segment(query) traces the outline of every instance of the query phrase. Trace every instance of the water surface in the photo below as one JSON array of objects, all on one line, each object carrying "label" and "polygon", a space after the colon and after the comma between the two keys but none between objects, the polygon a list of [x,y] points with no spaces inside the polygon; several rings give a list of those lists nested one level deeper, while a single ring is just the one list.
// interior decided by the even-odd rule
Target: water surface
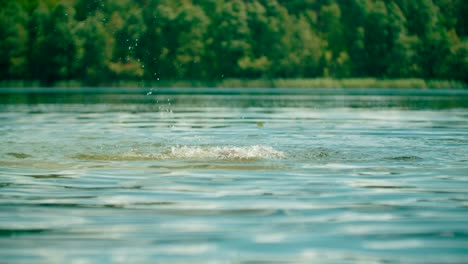
[{"label": "water surface", "polygon": [[0,260],[9,263],[168,263],[466,263],[468,254],[468,92],[461,90],[390,90],[212,89],[103,89],[92,90],[0,89]]}]

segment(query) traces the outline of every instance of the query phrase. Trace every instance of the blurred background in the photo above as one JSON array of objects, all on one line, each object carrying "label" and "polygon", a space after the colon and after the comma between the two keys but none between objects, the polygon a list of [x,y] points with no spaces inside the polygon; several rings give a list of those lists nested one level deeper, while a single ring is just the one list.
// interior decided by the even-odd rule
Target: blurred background
[{"label": "blurred background", "polygon": [[3,86],[53,86],[59,83],[78,86],[133,86],[137,82],[152,85],[160,81],[167,85],[184,80],[188,86],[215,86],[222,80],[264,80],[253,85],[258,86],[287,86],[287,84],[273,81],[278,79],[297,80],[292,86],[307,86],[307,80],[319,78],[336,79],[355,78],[400,79],[401,83],[392,86],[405,86],[405,79],[440,80],[454,80],[465,85],[468,80],[468,55],[467,24],[468,4],[467,0],[140,0],[136,1],[124,0],[0,0],[0,81]]}]

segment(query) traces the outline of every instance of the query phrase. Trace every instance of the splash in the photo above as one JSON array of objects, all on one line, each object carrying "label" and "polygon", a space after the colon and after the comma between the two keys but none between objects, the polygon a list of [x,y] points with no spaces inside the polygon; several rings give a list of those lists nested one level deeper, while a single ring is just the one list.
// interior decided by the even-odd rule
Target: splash
[{"label": "splash", "polygon": [[161,153],[151,153],[143,152],[134,149],[129,152],[112,154],[102,153],[80,154],[73,157],[83,160],[98,160],[121,161],[154,160],[190,159],[204,159],[227,160],[249,160],[272,159],[281,159],[286,158],[285,153],[268,146],[255,145],[253,146],[236,147],[232,146],[214,146],[210,147],[200,146],[174,146],[167,150]]},{"label": "splash", "polygon": [[166,158],[176,158],[187,159],[198,158],[196,159],[204,158],[211,159],[234,160],[244,160],[267,159],[281,159],[286,157],[284,153],[273,148],[268,146],[256,145],[255,146],[239,147],[221,147],[217,146],[213,147],[204,147],[182,146],[172,147],[169,153],[165,154]]}]

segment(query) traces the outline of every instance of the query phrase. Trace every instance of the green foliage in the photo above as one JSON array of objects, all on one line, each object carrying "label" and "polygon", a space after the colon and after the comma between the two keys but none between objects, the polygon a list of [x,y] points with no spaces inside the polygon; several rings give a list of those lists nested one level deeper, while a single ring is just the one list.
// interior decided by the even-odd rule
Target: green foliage
[{"label": "green foliage", "polygon": [[213,22],[209,29],[209,42],[208,47],[210,51],[209,58],[213,65],[210,76],[213,78],[248,77],[248,70],[239,66],[244,58],[249,56],[252,51],[252,47],[249,41],[251,34],[251,30],[248,25],[248,16],[246,4],[240,0],[234,0],[218,5],[217,9],[212,18]]},{"label": "green foliage", "polygon": [[109,75],[109,64],[112,53],[111,46],[109,42],[109,38],[102,23],[100,23],[99,15],[93,17],[89,17],[78,25],[76,31],[79,38],[78,42],[79,52],[77,53],[79,60],[77,73],[79,74],[78,78],[82,80],[87,85],[97,85],[103,80],[107,79]]},{"label": "green foliage", "polygon": [[123,24],[115,34],[114,51],[113,57],[114,61],[120,62],[124,64],[129,63],[137,61],[139,63],[142,56],[141,51],[139,47],[140,43],[145,31],[145,26],[140,10],[130,10],[127,19],[123,23]]},{"label": "green foliage", "polygon": [[303,15],[299,17],[291,17],[290,21],[285,21],[285,24],[288,29],[285,34],[282,40],[283,41],[287,56],[280,61],[280,63],[284,69],[281,77],[289,78],[308,77],[316,77],[319,75],[318,66],[322,50],[322,41],[313,30]]},{"label": "green foliage", "polygon": [[40,81],[43,86],[63,81],[78,81],[86,85],[110,84],[122,81],[142,81],[147,82],[196,80],[221,82],[225,78],[232,82],[233,78],[266,80],[271,86],[274,79],[291,78],[317,78],[325,86],[338,86],[336,79],[358,77],[362,81],[377,78],[416,78],[457,80],[468,82],[467,6],[467,0],[234,0],[61,0],[24,0],[12,1],[0,0],[0,80]]},{"label": "green foliage", "polygon": [[14,2],[10,2],[0,10],[0,79],[9,79],[20,78],[26,75],[27,69],[27,59],[26,54],[28,46],[27,19],[27,15],[20,5],[19,5]]},{"label": "green foliage", "polygon": [[209,23],[209,19],[201,7],[190,4],[188,4],[181,7],[174,18],[175,30],[178,34],[175,47],[171,47],[175,50],[173,66],[176,70],[176,78],[204,79],[207,73],[203,65],[204,52],[206,48],[205,37]]},{"label": "green foliage", "polygon": [[76,38],[74,30],[74,25],[75,21],[73,20],[74,10],[70,7],[62,3],[58,3],[50,12],[45,5],[41,5],[34,11],[31,26],[31,53],[30,62],[34,79],[38,79],[44,85],[52,85],[56,80],[71,79],[73,76],[73,71],[76,61],[76,55],[77,47]]}]

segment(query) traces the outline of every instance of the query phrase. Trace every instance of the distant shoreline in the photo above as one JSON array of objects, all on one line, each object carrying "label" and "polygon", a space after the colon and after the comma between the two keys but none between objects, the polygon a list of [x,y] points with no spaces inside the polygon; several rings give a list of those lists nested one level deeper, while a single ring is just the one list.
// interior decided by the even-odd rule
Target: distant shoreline
[{"label": "distant shoreline", "polygon": [[[318,78],[314,79],[226,79],[213,81],[205,80],[188,80],[136,81],[132,80],[128,81],[117,81],[110,83],[103,83],[97,86],[90,86],[80,81],[60,81],[50,87],[59,88],[83,88],[87,87],[130,88],[144,88],[148,87],[161,88],[245,88],[309,88],[313,89],[320,88],[377,88],[400,89],[467,89],[468,85],[462,82],[453,80],[427,80],[415,78],[413,79],[387,79],[365,78],[331,79],[332,78]],[[0,89],[5,88],[38,88],[42,87],[39,82],[31,81],[0,81]]]}]

